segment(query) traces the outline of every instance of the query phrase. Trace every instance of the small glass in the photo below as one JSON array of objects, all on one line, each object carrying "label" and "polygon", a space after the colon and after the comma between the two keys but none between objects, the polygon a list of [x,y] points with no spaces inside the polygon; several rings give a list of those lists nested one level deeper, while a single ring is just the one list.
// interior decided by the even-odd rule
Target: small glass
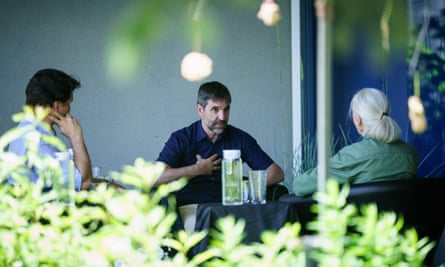
[{"label": "small glass", "polygon": [[267,175],[267,171],[265,170],[250,170],[249,173],[249,182],[250,202],[253,204],[265,204],[266,202],[266,195]]}]

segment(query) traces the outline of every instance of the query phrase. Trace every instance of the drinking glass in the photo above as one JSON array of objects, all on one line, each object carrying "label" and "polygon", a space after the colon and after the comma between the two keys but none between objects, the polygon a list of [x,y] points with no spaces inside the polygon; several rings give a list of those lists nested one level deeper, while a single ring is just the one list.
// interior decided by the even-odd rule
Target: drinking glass
[{"label": "drinking glass", "polygon": [[266,203],[266,195],[267,175],[267,171],[265,170],[250,170],[249,173],[249,183],[250,202],[253,204],[262,204]]}]

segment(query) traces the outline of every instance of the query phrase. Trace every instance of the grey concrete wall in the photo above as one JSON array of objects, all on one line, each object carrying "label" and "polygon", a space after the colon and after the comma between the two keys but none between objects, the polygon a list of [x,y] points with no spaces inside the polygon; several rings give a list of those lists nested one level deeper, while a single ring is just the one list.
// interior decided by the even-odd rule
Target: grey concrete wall
[{"label": "grey concrete wall", "polygon": [[[29,78],[39,69],[49,67],[62,69],[80,79],[82,87],[75,92],[72,113],[80,121],[93,164],[102,166],[105,171],[121,170],[123,165],[132,164],[135,158],[142,157],[149,161],[155,159],[171,131],[187,125],[199,118],[196,111],[196,92],[201,82],[189,82],[180,77],[180,62],[183,56],[191,50],[191,44],[184,39],[180,23],[175,17],[169,18],[176,27],[169,29],[164,38],[149,48],[149,54],[139,72],[130,82],[118,83],[108,77],[105,67],[105,51],[113,21],[122,13],[130,1],[110,0],[99,1],[71,0],[44,1],[14,0],[0,2],[0,134],[15,125],[11,120],[11,115],[21,110],[25,100],[24,91]],[[291,171],[291,70],[289,1],[280,1],[283,18],[278,27],[266,27],[256,17],[257,5],[243,10],[221,1],[206,1],[211,5],[215,5],[216,14],[222,23],[216,32],[219,41],[212,45],[203,44],[202,50],[214,60],[214,73],[204,81],[217,80],[227,84],[233,95],[230,123],[251,133],[263,147],[285,170],[288,178]]]}]

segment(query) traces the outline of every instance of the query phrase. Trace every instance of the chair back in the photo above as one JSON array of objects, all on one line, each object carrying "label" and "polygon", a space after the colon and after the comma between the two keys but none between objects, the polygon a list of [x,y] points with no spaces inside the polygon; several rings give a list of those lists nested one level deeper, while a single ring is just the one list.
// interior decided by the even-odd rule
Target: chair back
[{"label": "chair back", "polygon": [[288,188],[283,185],[279,184],[275,184],[267,187],[266,194],[266,200],[270,200],[275,201],[279,200],[281,196],[286,195],[289,193]]},{"label": "chair back", "polygon": [[438,242],[435,252],[434,256],[433,265],[431,265],[435,267],[438,266],[445,266],[445,226],[444,228],[440,239]]}]

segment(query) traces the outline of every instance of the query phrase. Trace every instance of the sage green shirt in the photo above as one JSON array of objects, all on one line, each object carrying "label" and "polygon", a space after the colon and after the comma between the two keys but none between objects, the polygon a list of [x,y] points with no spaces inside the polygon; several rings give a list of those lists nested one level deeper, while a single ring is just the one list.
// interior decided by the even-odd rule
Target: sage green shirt
[{"label": "sage green shirt", "polygon": [[[346,146],[332,156],[329,162],[330,166],[330,177],[338,181],[340,184],[347,183],[351,184],[356,183],[361,183],[373,181],[416,177],[417,173],[417,166],[419,162],[419,156],[417,150],[412,146],[400,140],[392,143],[386,143],[369,138],[364,138],[362,141]],[[294,178],[293,183],[293,193],[300,196],[310,194],[317,191],[317,167],[307,171],[300,176]]]}]

